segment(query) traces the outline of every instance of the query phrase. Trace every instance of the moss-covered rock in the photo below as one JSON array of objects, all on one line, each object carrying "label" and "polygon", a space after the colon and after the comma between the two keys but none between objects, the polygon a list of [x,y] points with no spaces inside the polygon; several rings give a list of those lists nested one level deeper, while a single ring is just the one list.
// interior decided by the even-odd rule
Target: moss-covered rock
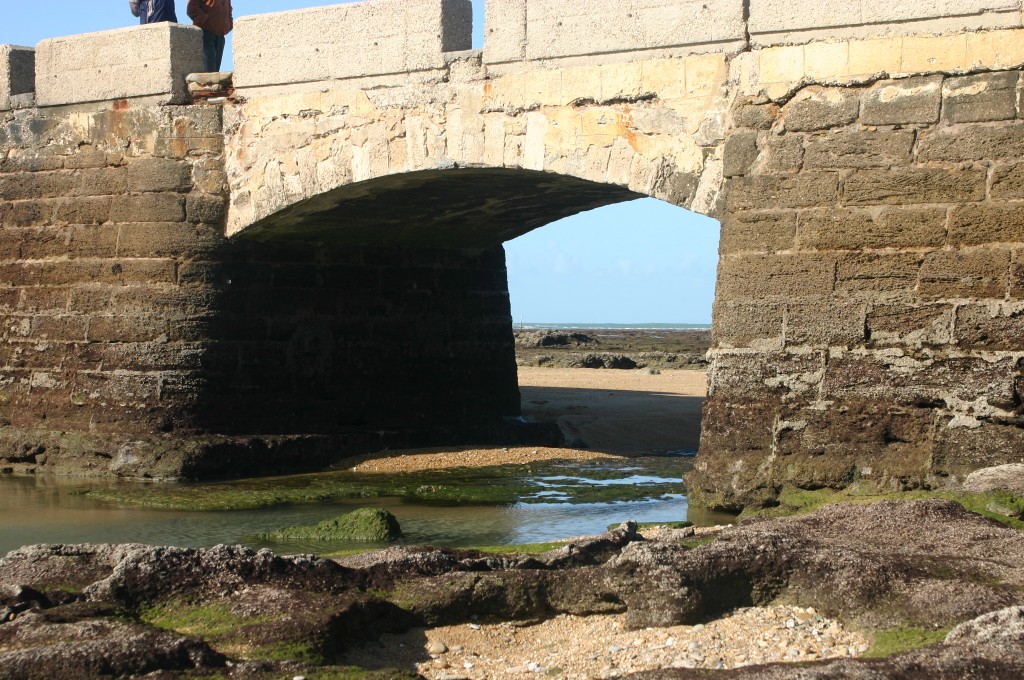
[{"label": "moss-covered rock", "polygon": [[363,508],[326,520],[315,525],[295,526],[260,535],[260,539],[280,541],[286,540],[359,541],[368,541],[381,542],[394,540],[403,535],[400,526],[394,515],[384,509],[376,508]]}]

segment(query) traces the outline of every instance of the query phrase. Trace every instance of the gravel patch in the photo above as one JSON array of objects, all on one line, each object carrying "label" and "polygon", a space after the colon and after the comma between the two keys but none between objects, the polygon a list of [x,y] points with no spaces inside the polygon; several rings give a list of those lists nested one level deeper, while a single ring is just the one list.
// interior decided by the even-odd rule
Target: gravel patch
[{"label": "gravel patch", "polygon": [[353,652],[348,661],[361,665],[379,665],[380,659],[387,659],[389,665],[414,669],[429,680],[474,680],[547,676],[570,679],[609,678],[635,672],[674,668],[726,669],[768,662],[797,661],[858,656],[868,649],[868,641],[858,633],[848,631],[837,621],[823,617],[812,608],[779,606],[742,608],[706,624],[626,631],[623,615],[577,617],[565,614],[535,625],[512,622],[489,625],[472,624],[413,630],[401,635],[385,635],[378,644]]}]

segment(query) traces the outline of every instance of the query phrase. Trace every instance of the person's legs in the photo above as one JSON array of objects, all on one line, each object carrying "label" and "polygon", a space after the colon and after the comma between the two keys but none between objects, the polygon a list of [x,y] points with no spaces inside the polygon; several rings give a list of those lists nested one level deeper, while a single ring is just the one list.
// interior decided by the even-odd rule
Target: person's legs
[{"label": "person's legs", "polygon": [[214,71],[220,71],[225,47],[226,41],[225,36],[216,36],[215,55]]},{"label": "person's legs", "polygon": [[215,72],[219,70],[224,48],[225,38],[222,36],[218,36],[204,29],[203,32],[203,43],[205,68],[207,72]]}]

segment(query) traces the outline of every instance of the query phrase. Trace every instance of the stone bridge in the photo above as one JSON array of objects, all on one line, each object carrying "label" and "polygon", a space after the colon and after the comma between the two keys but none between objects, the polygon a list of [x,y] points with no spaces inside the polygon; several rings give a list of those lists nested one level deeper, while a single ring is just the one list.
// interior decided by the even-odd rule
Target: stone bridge
[{"label": "stone bridge", "polygon": [[205,477],[315,468],[354,451],[419,444],[497,441],[544,435],[522,427],[502,242],[566,215],[648,195],[723,221],[710,381],[696,470],[689,480],[692,502],[728,509],[771,502],[782,486],[842,487],[861,480],[887,487],[943,486],[977,467],[1024,460],[1024,19],[1020,0],[852,0],[841,4],[807,0],[487,0],[485,46],[472,51],[470,0],[370,0],[355,4],[241,18],[236,22],[234,89],[222,100],[191,103],[184,76],[200,69],[201,35],[192,27],[162,24],[43,41],[35,49],[0,46],[0,461],[7,470],[128,476]]}]

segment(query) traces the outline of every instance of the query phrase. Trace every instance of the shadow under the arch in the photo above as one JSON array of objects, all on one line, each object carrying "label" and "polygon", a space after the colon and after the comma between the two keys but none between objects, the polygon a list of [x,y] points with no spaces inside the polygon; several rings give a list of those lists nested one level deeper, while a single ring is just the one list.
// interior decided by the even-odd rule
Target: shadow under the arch
[{"label": "shadow under the arch", "polygon": [[577,387],[521,386],[523,416],[529,421],[557,423],[568,445],[600,452],[632,456],[650,454],[694,454],[699,446],[703,397],[651,391],[614,390]]},{"label": "shadow under the arch", "polygon": [[[351,185],[299,202],[223,241],[180,269],[179,284],[202,302],[192,317],[175,323],[174,338],[203,346],[191,372],[179,385],[181,398],[191,403],[168,430],[226,437],[220,448],[194,461],[185,476],[200,478],[261,474],[316,469],[358,453],[409,447],[488,444],[560,444],[559,430],[550,422],[522,423],[503,241],[567,215],[639,197],[625,188],[549,173],[507,169],[456,168],[392,176]],[[696,448],[700,415],[694,427],[672,450]],[[683,410],[699,410],[699,399]]]}]

